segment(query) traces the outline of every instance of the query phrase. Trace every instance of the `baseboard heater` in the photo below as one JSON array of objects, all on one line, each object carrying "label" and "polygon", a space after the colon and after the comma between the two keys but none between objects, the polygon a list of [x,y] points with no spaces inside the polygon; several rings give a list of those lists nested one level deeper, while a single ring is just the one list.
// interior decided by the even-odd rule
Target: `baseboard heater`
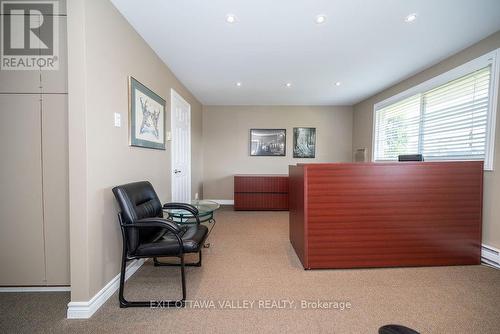
[{"label": "baseboard heater", "polygon": [[493,247],[486,245],[483,244],[481,248],[481,260],[483,263],[488,264],[495,267],[500,269],[500,251],[497,249]]}]

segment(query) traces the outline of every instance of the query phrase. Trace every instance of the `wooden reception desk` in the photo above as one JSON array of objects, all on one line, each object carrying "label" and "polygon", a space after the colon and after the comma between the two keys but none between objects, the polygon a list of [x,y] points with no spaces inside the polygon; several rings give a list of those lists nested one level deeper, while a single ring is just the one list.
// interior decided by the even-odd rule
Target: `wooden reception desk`
[{"label": "wooden reception desk", "polygon": [[348,163],[326,164],[301,164],[289,167],[290,240],[305,269],[454,265],[480,264],[483,166],[483,162],[408,162],[404,163]]}]

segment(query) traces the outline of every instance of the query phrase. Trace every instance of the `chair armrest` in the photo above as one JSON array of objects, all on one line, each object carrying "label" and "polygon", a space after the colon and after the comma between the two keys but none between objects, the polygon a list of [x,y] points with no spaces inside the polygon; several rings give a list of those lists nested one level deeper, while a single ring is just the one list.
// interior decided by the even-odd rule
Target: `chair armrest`
[{"label": "chair armrest", "polygon": [[164,228],[175,234],[178,234],[182,231],[176,223],[166,219],[157,217],[155,218],[145,218],[137,220],[133,223],[129,224],[121,224],[125,228],[150,228],[154,227],[159,228]]},{"label": "chair armrest", "polygon": [[190,204],[184,203],[177,203],[173,202],[171,203],[167,203],[163,205],[163,209],[180,209],[185,210],[189,212],[193,215],[197,222],[197,224],[200,224],[199,216],[199,212],[197,208],[194,206]]},{"label": "chair armrest", "polygon": [[137,229],[146,228],[164,228],[173,233],[176,239],[179,246],[179,255],[182,255],[184,252],[183,242],[181,236],[181,230],[176,223],[160,217],[153,218],[145,218],[137,220],[133,223],[127,224],[120,224],[124,228],[139,228]]}]

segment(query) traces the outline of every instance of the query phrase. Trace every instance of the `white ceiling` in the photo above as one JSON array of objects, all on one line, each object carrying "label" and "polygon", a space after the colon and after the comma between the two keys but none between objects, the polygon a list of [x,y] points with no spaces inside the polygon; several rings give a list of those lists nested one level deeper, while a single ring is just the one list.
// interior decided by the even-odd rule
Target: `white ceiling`
[{"label": "white ceiling", "polygon": [[[151,0],[147,1],[127,0],[112,0],[113,3],[188,89],[205,105],[350,105],[360,101],[440,61],[500,29],[500,0]],[[313,21],[317,14],[326,14],[327,22],[319,26]],[[409,25],[403,19],[412,12],[419,14],[417,20]],[[235,14],[238,20],[234,25],[226,23],[225,18],[228,13]],[[236,86],[236,82],[242,82],[241,88]],[[294,84],[288,89],[286,82]],[[334,86],[338,80],[342,86]]]}]

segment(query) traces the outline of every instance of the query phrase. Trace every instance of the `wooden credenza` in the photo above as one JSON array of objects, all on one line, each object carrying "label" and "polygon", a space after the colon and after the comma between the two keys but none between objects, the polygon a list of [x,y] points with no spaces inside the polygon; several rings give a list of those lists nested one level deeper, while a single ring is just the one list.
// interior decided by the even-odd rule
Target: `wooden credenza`
[{"label": "wooden credenza", "polygon": [[288,175],[246,175],[234,175],[234,210],[288,210]]},{"label": "wooden credenza", "polygon": [[289,167],[290,189],[290,210],[289,225],[290,240],[305,269],[324,268],[352,268],[480,264],[481,247],[483,162],[408,162],[404,163],[365,163],[301,164]]}]

